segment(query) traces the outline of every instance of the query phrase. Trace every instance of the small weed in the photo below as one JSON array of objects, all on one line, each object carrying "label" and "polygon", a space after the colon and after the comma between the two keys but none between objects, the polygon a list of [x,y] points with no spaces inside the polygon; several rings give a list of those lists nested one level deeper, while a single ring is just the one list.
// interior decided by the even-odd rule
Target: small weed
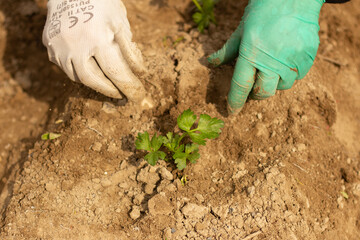
[{"label": "small weed", "polygon": [[193,0],[193,2],[198,10],[192,15],[193,20],[197,25],[199,32],[203,33],[204,29],[208,28],[209,24],[212,23],[217,24],[214,13],[214,8],[215,4],[219,1],[215,0]]},{"label": "small weed", "polygon": [[340,192],[342,196],[346,199],[350,198],[349,197],[348,194],[344,191],[342,191]]},{"label": "small weed", "polygon": [[183,187],[184,186],[187,184],[188,180],[187,179],[187,175],[183,175],[185,176],[182,176],[180,180]]},{"label": "small weed", "polygon": [[55,133],[49,132],[51,133],[46,133],[41,136],[41,139],[44,140],[52,140],[60,137],[62,135],[60,134]]}]

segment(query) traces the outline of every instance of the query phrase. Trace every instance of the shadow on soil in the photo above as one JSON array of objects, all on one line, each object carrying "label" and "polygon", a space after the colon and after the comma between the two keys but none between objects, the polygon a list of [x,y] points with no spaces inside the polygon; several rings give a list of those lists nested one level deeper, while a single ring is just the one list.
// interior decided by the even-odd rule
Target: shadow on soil
[{"label": "shadow on soil", "polygon": [[[11,1],[13,0],[0,0],[0,10],[5,16],[4,26],[6,31],[6,46],[3,59],[4,68],[21,87],[28,96],[48,105],[49,110],[46,118],[46,122],[38,132],[42,132],[48,129],[52,122],[53,118],[65,111],[65,107],[70,97],[79,98],[90,98],[101,102],[105,101],[112,102],[117,106],[117,101],[103,96],[81,85],[70,81],[67,77],[61,70],[48,60],[47,50],[42,43],[42,33],[46,18],[46,0],[41,1],[27,0]],[[39,138],[26,138],[26,135],[14,148],[12,151],[19,151],[21,148],[21,156],[10,156],[3,164],[6,170],[1,178],[0,193],[6,188],[10,190],[2,210],[3,213],[12,196],[12,192],[13,180],[6,181],[9,177],[19,173],[23,170],[23,164],[27,158],[28,152]]]}]

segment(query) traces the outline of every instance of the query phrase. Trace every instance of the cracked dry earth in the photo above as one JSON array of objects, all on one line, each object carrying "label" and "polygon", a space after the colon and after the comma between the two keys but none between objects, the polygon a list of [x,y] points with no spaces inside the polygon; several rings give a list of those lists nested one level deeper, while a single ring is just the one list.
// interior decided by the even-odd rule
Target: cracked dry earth
[{"label": "cracked dry earth", "polygon": [[[127,8],[135,39],[143,53],[149,73],[142,79],[156,102],[155,108],[141,112],[132,104],[103,97],[82,85],[73,83],[55,66],[48,62],[46,50],[41,43],[41,34],[46,16],[46,0],[1,0],[0,5],[0,182],[1,229],[0,239],[169,239],[311,239],[360,239],[360,166],[359,162],[360,104],[358,93],[360,89],[358,50],[360,46],[360,7],[354,1],[341,5],[325,5],[321,14],[320,48],[315,64],[305,79],[297,82],[292,89],[279,92],[272,98],[262,101],[250,101],[237,117],[228,117],[226,111],[226,97],[234,66],[229,65],[214,69],[207,65],[205,57],[223,44],[237,25],[248,1],[223,0],[217,5],[216,14],[219,24],[199,35],[191,21],[192,1],[155,0],[124,1]],[[138,132],[163,133],[173,130],[179,113],[190,107],[196,114],[205,113],[225,120],[225,126],[220,137],[200,149],[201,157],[197,163],[189,165],[184,172],[179,172],[171,163],[161,162],[153,168],[143,160],[143,153],[135,150],[134,141]],[[41,134],[48,131],[61,133],[61,137],[52,141],[40,141]],[[188,180],[184,186],[179,179],[185,175]]]}]

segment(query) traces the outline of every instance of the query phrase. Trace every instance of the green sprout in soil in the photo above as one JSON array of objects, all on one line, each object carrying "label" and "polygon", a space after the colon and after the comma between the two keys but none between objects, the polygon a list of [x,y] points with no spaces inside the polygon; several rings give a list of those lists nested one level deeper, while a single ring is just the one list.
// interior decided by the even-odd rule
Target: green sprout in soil
[{"label": "green sprout in soil", "polygon": [[41,135],[41,137],[42,140],[53,140],[60,137],[62,135],[60,134],[49,132],[47,133]]},{"label": "green sprout in soil", "polygon": [[202,33],[206,27],[207,29],[210,23],[214,23],[216,26],[216,21],[214,13],[214,7],[218,0],[193,0],[193,2],[196,6],[197,10],[192,16],[193,20],[197,25],[198,30]]},{"label": "green sprout in soil", "polygon": [[346,199],[349,199],[349,195],[344,191],[342,191],[340,192],[342,196]]},{"label": "green sprout in soil", "polygon": [[199,145],[206,145],[206,139],[214,139],[218,137],[221,132],[221,128],[223,128],[224,123],[221,119],[213,118],[206,114],[201,114],[199,120],[196,125],[197,116],[189,109],[183,112],[177,119],[178,128],[182,130],[181,134],[169,132],[164,136],[157,136],[157,133],[150,139],[149,132],[139,133],[135,142],[136,149],[140,150],[144,150],[149,153],[144,157],[150,165],[155,166],[158,160],[167,160],[172,159],[179,170],[183,170],[186,166],[188,161],[191,163],[195,163],[200,158],[199,149]]},{"label": "green sprout in soil", "polygon": [[188,183],[186,182],[188,182],[187,175],[186,174],[182,176],[180,180],[181,183],[183,187],[184,186]]}]

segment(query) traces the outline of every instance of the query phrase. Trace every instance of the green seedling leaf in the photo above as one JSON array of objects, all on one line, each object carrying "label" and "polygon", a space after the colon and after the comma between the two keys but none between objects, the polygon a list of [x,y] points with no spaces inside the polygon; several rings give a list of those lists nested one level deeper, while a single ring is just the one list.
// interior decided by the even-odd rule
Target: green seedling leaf
[{"label": "green seedling leaf", "polygon": [[135,142],[136,148],[140,150],[145,150],[149,152],[144,158],[150,165],[154,166],[157,162],[160,159],[164,160],[166,156],[166,155],[163,151],[159,151],[165,139],[163,136],[159,136],[159,137],[155,134],[152,138],[150,142],[150,140],[148,132],[144,132],[146,133],[139,133],[136,141]]},{"label": "green seedling leaf", "polygon": [[181,170],[185,168],[186,166],[186,153],[184,151],[185,147],[184,145],[180,145],[177,150],[173,155],[174,162],[176,163],[178,169]]},{"label": "green seedling leaf", "polygon": [[173,46],[175,46],[179,43],[185,39],[183,38],[185,37],[181,36],[179,37],[173,42]]},{"label": "green seedling leaf", "polygon": [[185,168],[187,164],[187,160],[188,160],[192,163],[196,163],[196,160],[200,158],[200,154],[198,153],[199,149],[197,144],[187,144],[184,148],[184,145],[181,145],[178,150],[173,156],[174,159],[178,169],[181,170]]},{"label": "green seedling leaf", "polygon": [[189,136],[193,142],[198,144],[200,145],[204,145],[206,144],[206,140],[205,139],[207,138],[203,137],[203,135],[201,133],[191,132],[187,134],[189,135]]},{"label": "green seedling leaf", "polygon": [[186,152],[187,156],[186,158],[192,163],[196,163],[196,159],[197,161],[200,157],[200,154],[198,153],[199,149],[199,145],[195,144],[187,144],[185,150],[185,154]]},{"label": "green seedling leaf", "polygon": [[183,170],[186,166],[186,157],[185,153],[180,153],[182,154],[178,153],[180,154],[176,154],[172,157],[176,160],[173,161],[175,162],[177,167],[179,170]]},{"label": "green seedling leaf", "polygon": [[348,194],[344,191],[342,191],[340,192],[345,199],[348,199],[349,198]]},{"label": "green seedling leaf", "polygon": [[185,176],[182,176],[180,180],[183,187],[187,182],[187,175],[183,175]]},{"label": "green seedling leaf", "polygon": [[203,13],[197,12],[193,14],[192,17],[195,23],[199,24],[202,20],[203,15],[201,14]]},{"label": "green seedling leaf", "polygon": [[170,152],[176,152],[180,142],[181,138],[179,134],[175,134],[175,137],[172,132],[169,132],[164,140],[164,146],[168,148]]},{"label": "green seedling leaf", "polygon": [[200,117],[199,122],[197,128],[191,130],[187,132],[190,137],[194,143],[196,143],[200,145],[205,145],[206,143],[206,139],[213,139],[218,137],[221,132],[221,128],[225,127],[224,126],[224,122],[222,120],[215,118],[211,118],[209,115],[203,114]]},{"label": "green seedling leaf", "polygon": [[179,128],[187,132],[190,131],[191,128],[195,122],[197,117],[196,116],[190,109],[186,109],[177,119],[177,121]]},{"label": "green seedling leaf", "polygon": [[224,126],[224,122],[221,120],[216,118],[212,118],[208,115],[205,114],[201,114],[197,130],[201,132],[203,137],[205,138],[212,139],[217,138],[221,132],[221,128],[225,127]]},{"label": "green seedling leaf", "polygon": [[41,136],[41,139],[44,140],[53,140],[60,137],[62,135],[60,134],[55,133],[49,132],[51,133],[46,133]]},{"label": "green seedling leaf", "polygon": [[204,0],[200,1],[196,0],[193,0],[193,2],[197,8],[198,12],[194,13],[192,17],[195,23],[197,24],[199,32],[203,32],[205,28],[207,28],[211,22],[215,24],[216,24],[216,20],[214,14],[214,8],[215,4],[219,1],[213,0]]},{"label": "green seedling leaf", "polygon": [[[194,163],[200,158],[199,149],[199,145],[205,145],[207,139],[212,139],[218,137],[224,124],[222,120],[216,118],[212,118],[208,115],[204,114],[200,115],[199,121],[196,125],[197,116],[189,108],[177,117],[177,122],[180,129],[184,131],[182,134],[175,134],[172,132],[167,132],[166,137],[154,135],[150,140],[148,132],[143,133],[139,133],[135,142],[136,148],[140,150],[144,150],[148,152],[143,159],[147,160],[150,165],[154,166],[158,160],[169,160],[166,156],[171,156],[179,170],[183,170],[187,166],[187,162]],[[192,142],[187,144],[181,144],[182,140],[188,136]],[[166,147],[168,151],[159,151],[162,146]]]},{"label": "green seedling leaf", "polygon": [[149,152],[153,151],[151,149],[151,145],[149,136],[148,132],[144,132],[146,133],[139,133],[137,137],[137,140],[135,141],[136,149],[149,151]]},{"label": "green seedling leaf", "polygon": [[163,136],[156,137],[158,136],[156,134],[152,137],[151,142],[151,148],[153,152],[154,150],[154,152],[159,150],[163,143],[165,139]]},{"label": "green seedling leaf", "polygon": [[154,151],[156,152],[151,152],[147,154],[144,158],[150,165],[155,166],[158,160],[160,159],[164,160],[166,156],[166,154],[164,152],[160,151]]}]

